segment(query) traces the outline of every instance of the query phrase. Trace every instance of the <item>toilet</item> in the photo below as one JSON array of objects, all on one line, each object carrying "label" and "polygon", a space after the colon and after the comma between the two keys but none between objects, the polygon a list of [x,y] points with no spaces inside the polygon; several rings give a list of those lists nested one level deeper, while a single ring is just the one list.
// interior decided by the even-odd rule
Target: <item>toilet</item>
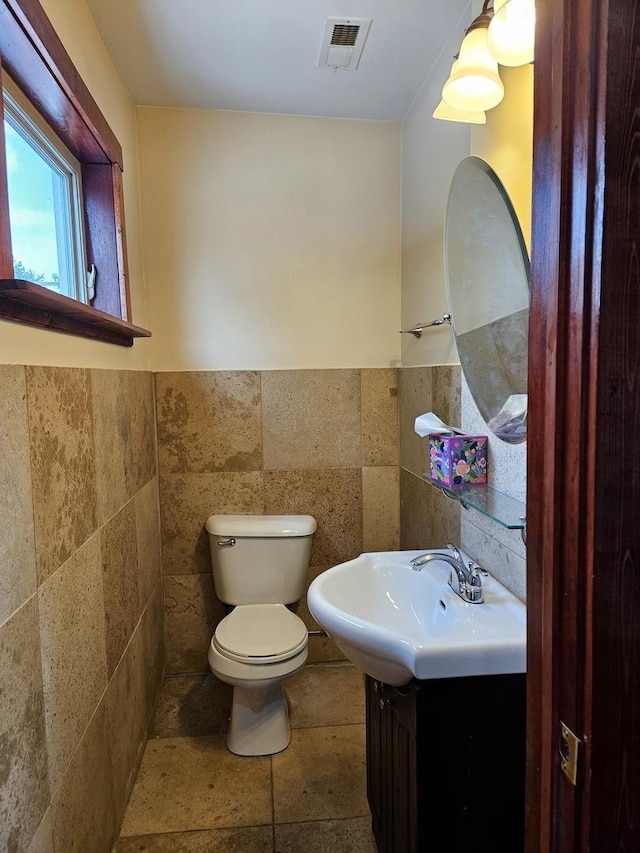
[{"label": "toilet", "polygon": [[234,608],[218,625],[210,644],[208,655],[210,668],[216,677],[234,688],[227,742],[228,749],[235,754],[253,756],[274,754],[286,748],[290,739],[290,728],[283,682],[301,669],[307,658],[308,631],[303,621],[285,606],[299,600],[303,594],[313,535],[317,526],[314,518],[306,515],[211,515],[206,522],[210,548],[214,586],[218,599]]}]

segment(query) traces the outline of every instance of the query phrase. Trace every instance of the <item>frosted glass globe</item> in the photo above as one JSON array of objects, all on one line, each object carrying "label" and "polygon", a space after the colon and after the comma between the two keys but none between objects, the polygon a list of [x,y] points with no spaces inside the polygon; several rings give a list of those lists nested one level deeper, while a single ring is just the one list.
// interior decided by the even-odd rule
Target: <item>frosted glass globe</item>
[{"label": "frosted glass globe", "polygon": [[494,0],[494,15],[490,23],[488,31],[488,48],[491,54],[499,64],[506,66],[519,66],[532,62],[534,58],[535,26],[535,5],[534,0]]}]

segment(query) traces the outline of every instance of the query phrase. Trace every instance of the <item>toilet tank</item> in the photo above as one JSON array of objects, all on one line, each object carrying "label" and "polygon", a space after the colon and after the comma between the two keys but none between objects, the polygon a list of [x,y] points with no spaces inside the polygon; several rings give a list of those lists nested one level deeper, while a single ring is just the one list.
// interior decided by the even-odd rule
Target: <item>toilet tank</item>
[{"label": "toilet tank", "polygon": [[208,534],[215,591],[220,600],[230,605],[275,603],[290,604],[301,598],[304,590],[313,534],[317,526],[315,519],[308,515],[212,515],[207,519],[206,528]]}]

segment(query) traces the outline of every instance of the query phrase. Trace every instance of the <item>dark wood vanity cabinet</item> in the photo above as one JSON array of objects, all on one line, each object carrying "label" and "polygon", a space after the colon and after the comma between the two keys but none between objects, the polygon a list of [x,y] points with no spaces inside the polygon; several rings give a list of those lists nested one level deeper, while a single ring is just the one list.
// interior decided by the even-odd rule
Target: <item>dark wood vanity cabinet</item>
[{"label": "dark wood vanity cabinet", "polygon": [[367,788],[373,827],[379,853],[519,853],[524,850],[525,710],[525,675],[507,675],[416,681],[397,689],[366,676]]}]

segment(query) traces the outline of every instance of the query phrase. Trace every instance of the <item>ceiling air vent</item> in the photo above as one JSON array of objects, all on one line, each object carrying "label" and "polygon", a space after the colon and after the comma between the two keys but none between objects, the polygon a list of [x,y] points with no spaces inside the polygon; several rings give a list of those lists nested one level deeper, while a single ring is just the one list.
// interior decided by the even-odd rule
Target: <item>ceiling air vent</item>
[{"label": "ceiling air vent", "polygon": [[326,22],[318,67],[336,70],[357,70],[371,23],[371,18],[345,18],[329,17]]}]

